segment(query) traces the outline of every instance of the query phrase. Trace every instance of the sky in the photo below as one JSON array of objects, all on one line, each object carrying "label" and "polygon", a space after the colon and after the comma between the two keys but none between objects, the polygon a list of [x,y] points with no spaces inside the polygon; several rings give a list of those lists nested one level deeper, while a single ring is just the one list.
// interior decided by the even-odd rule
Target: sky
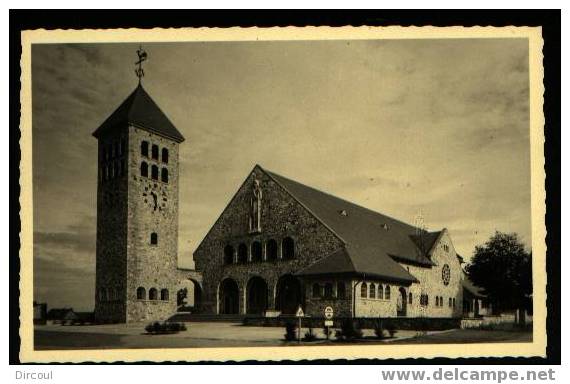
[{"label": "sky", "polygon": [[[517,232],[527,248],[531,248],[528,42],[523,39],[435,39],[407,40],[152,43],[143,45],[150,59],[145,63],[144,87],[187,140],[180,145],[179,266],[192,267],[192,253],[256,163],[272,171],[414,225],[419,214],[428,230],[448,229],[457,252],[469,259],[476,245],[484,243],[495,231]],[[138,85],[134,72],[137,44],[45,44],[32,47],[32,95],[34,215],[34,299],[52,307],[70,306],[77,310],[92,310],[94,303],[96,215],[97,141],[91,134]]]}]

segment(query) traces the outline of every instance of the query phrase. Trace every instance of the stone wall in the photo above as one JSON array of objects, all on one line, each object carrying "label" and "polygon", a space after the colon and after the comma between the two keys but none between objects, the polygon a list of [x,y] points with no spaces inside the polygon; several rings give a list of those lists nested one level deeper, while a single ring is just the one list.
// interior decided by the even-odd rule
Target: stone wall
[{"label": "stone wall", "polygon": [[[261,233],[249,233],[249,216],[253,184],[252,174],[249,175],[194,253],[196,269],[203,273],[203,310],[208,313],[218,313],[218,289],[221,281],[228,277],[234,279],[239,287],[239,313],[246,313],[247,282],[254,276],[259,276],[264,279],[268,286],[268,307],[274,309],[278,281],[281,276],[294,273],[312,264],[340,247],[342,243],[338,238],[258,167],[252,171],[260,181],[263,196],[261,214]],[[280,245],[285,237],[293,237],[295,244],[295,259],[285,261],[279,245],[277,261],[267,261],[266,243],[273,238]],[[235,249],[234,260],[236,260],[238,246],[242,243],[246,244],[248,249],[248,263],[224,265],[224,247],[229,244]],[[262,243],[263,262],[251,262],[251,244],[256,240]]]},{"label": "stone wall", "polygon": [[[419,283],[414,283],[408,288],[407,292],[412,294],[412,304],[407,306],[407,316],[412,317],[462,317],[462,308],[463,290],[461,280],[463,277],[462,269],[448,232],[444,229],[442,234],[432,250],[431,259],[436,265],[429,268],[399,263],[405,268],[415,277],[419,280]],[[442,277],[442,269],[445,264],[449,265],[450,271],[450,276],[449,285],[444,285]],[[421,305],[420,298],[422,294],[427,294],[429,298],[427,305]],[[436,297],[443,297],[443,305],[436,306]],[[449,304],[450,297],[452,302],[451,307]],[[452,305],[455,298],[455,307]]]},{"label": "stone wall", "polygon": [[[355,308],[355,317],[361,318],[374,317],[379,317],[388,318],[397,316],[397,298],[399,286],[387,282],[374,279],[369,279],[364,281],[360,280],[355,280],[352,282],[355,295],[355,299],[356,303]],[[365,282],[367,287],[367,297],[363,299],[361,292],[363,282]],[[370,298],[371,284],[374,284],[375,292],[375,298]],[[380,295],[380,285],[385,293]],[[388,286],[390,293],[389,297],[387,296]]]},{"label": "stone wall", "polygon": [[[166,319],[176,310],[176,305],[178,238],[178,143],[132,126],[129,131],[128,219],[127,306],[127,321],[134,321]],[[143,140],[149,143],[148,158],[141,155],[141,144]],[[137,287],[143,287],[146,292],[146,300],[137,300]],[[152,147],[155,143],[159,148],[159,160],[152,159]],[[148,177],[141,176],[141,164],[144,160],[148,165]],[[158,300],[148,300],[151,287],[158,291]],[[152,165],[158,166],[159,171],[158,180],[152,180]],[[161,181],[161,171],[165,167],[168,171],[168,182]],[[162,161],[162,148],[168,149],[168,163]],[[161,300],[160,293],[162,289],[168,290],[168,300]],[[151,233],[157,233],[158,241],[156,245],[151,244]]]},{"label": "stone wall", "polygon": [[127,174],[125,167],[127,157],[126,148],[128,139],[127,126],[122,129],[118,128],[99,138],[98,145],[98,172],[97,205],[96,267],[95,312],[96,322],[122,322],[126,320],[125,314],[126,302],[126,283],[127,237]]},{"label": "stone wall", "polygon": [[[353,304],[351,292],[351,287],[353,282],[350,278],[334,277],[328,278],[312,278],[306,279],[305,289],[306,305],[306,309],[305,314],[314,317],[323,317],[325,308],[329,306],[333,308],[335,317],[350,317],[352,313],[352,308]],[[338,282],[344,283],[345,289],[345,293],[344,298],[338,296]],[[325,295],[325,284],[332,284],[332,295]],[[317,297],[313,293],[315,283],[319,285],[321,294]]]}]

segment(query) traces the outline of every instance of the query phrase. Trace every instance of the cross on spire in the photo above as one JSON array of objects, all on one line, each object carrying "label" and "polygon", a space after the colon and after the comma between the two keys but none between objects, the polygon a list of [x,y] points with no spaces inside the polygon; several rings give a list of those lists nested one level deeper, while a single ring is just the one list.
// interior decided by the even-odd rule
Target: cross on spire
[{"label": "cross on spire", "polygon": [[139,49],[136,51],[139,59],[134,65],[139,66],[135,69],[135,73],[138,78],[139,84],[140,86],[141,82],[143,76],[144,78],[144,71],[142,67],[142,63],[147,60],[148,56],[146,52],[142,48],[142,46],[139,46]]}]

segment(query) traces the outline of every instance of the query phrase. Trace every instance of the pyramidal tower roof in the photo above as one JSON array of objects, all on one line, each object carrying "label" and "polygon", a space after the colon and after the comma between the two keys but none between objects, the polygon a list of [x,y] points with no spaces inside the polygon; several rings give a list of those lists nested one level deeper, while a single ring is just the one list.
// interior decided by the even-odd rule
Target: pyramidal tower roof
[{"label": "pyramidal tower roof", "polygon": [[185,140],[182,135],[139,83],[137,87],[123,102],[103,123],[92,135],[97,138],[103,133],[120,125],[131,124],[141,129],[143,129],[155,134],[163,136],[179,143]]}]

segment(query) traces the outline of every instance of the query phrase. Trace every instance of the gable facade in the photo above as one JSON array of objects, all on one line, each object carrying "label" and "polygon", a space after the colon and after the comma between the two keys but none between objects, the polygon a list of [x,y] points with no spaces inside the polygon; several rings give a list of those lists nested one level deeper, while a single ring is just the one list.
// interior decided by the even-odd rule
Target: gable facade
[{"label": "gable facade", "polygon": [[[196,269],[202,273],[203,279],[202,310],[208,313],[224,313],[224,281],[231,280],[233,286],[237,285],[237,308],[231,308],[233,313],[248,314],[248,294],[252,295],[252,280],[259,282],[256,287],[265,285],[266,293],[266,301],[267,310],[281,312],[285,309],[279,299],[286,294],[285,289],[297,280],[300,285],[293,290],[301,290],[299,300],[303,302],[305,289],[300,280],[295,277],[296,273],[326,256],[343,245],[340,239],[260,168],[256,167],[247,178],[196,250],[194,256]],[[259,182],[262,192],[259,226],[260,230],[251,230],[250,224],[251,208],[255,179]],[[291,239],[293,244],[293,255],[286,255],[285,239]],[[231,263],[224,262],[225,251],[231,249]],[[240,247],[247,250],[245,261],[239,253]],[[261,258],[256,257],[257,248],[259,243]],[[277,244],[276,255],[273,248]]]}]

